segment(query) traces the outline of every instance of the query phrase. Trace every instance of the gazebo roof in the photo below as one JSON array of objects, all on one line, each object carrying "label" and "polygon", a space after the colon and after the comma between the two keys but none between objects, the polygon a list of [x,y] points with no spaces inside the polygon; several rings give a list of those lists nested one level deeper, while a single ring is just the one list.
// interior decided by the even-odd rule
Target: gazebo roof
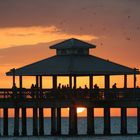
[{"label": "gazebo roof", "polygon": [[50,49],[72,49],[77,48],[75,49],[80,48],[88,48],[86,49],[92,48],[96,48],[96,46],[92,44],[90,44],[86,42],[73,38],[66,40],[62,42],[56,44],[52,46],[50,46]]},{"label": "gazebo roof", "polygon": [[[51,57],[34,63],[20,68],[15,70],[15,75],[18,76],[25,76],[46,75],[109,75],[117,75],[130,74],[139,73],[139,71],[135,71],[135,70],[128,67],[117,64],[104,59],[89,55],[58,55]],[[11,71],[6,73],[8,76],[12,76],[13,74]]]},{"label": "gazebo roof", "polygon": [[[89,55],[87,52],[85,56],[85,53],[83,52],[79,54],[78,52],[76,53],[68,53],[64,55],[62,54],[58,54],[52,57],[39,61],[23,67],[19,68],[14,71],[14,74],[17,76],[28,76],[45,75],[43,76],[52,75],[116,75],[131,74],[138,73],[140,72],[135,70],[137,69],[134,69],[114,63],[104,59]],[[75,39],[72,38],[62,42],[50,47],[50,48],[57,49],[62,49],[67,48],[65,49],[72,48],[70,49],[75,50],[79,47],[86,49],[84,48],[86,47],[87,49],[91,48],[95,48],[96,46],[79,40]],[[6,75],[11,76],[13,75],[13,71],[10,71],[6,73]]]}]

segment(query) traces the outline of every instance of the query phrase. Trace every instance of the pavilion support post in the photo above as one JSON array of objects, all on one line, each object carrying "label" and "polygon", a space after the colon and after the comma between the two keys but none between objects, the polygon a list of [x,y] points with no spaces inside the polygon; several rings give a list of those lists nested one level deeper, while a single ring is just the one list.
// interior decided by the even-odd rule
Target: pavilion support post
[{"label": "pavilion support post", "polygon": [[89,85],[90,89],[93,89],[93,76],[91,74],[89,77]]},{"label": "pavilion support post", "polygon": [[33,109],[33,136],[37,136],[38,134],[38,117],[37,119],[38,110],[35,106]]},{"label": "pavilion support post", "polygon": [[137,108],[137,134],[140,134],[140,108]]},{"label": "pavilion support post", "polygon": [[109,99],[109,94],[110,82],[110,76],[109,75],[105,75],[105,99]]},{"label": "pavilion support post", "polygon": [[44,135],[44,115],[43,108],[39,108],[39,135]]},{"label": "pavilion support post", "polygon": [[12,69],[11,69],[13,76],[13,87],[15,83],[15,68],[14,68]]},{"label": "pavilion support post", "polygon": [[40,74],[39,79],[39,86],[42,90],[42,76]]},{"label": "pavilion support post", "polygon": [[92,97],[92,96],[93,92],[92,94],[93,90],[93,76],[91,74],[89,77],[89,83],[90,93],[90,97]]},{"label": "pavilion support post", "polygon": [[39,89],[38,91],[39,87],[39,76],[36,75],[36,89],[35,94],[35,98],[38,98],[39,96]]},{"label": "pavilion support post", "polygon": [[94,128],[94,108],[90,107],[88,107],[87,110],[87,134],[89,135],[93,135],[95,133]]},{"label": "pavilion support post", "polygon": [[20,97],[24,96],[22,94],[22,76],[19,76],[19,83],[20,93]]},{"label": "pavilion support post", "polygon": [[57,89],[57,76],[54,75],[53,78],[53,84],[52,82],[53,86],[53,89]]},{"label": "pavilion support post", "polygon": [[137,82],[136,84],[137,81],[136,72],[136,69],[134,69],[134,90],[136,87]]},{"label": "pavilion support post", "polygon": [[8,108],[3,108],[3,134],[4,136],[8,136]]},{"label": "pavilion support post", "polygon": [[121,134],[125,134],[123,135],[127,134],[127,108],[123,107],[121,109]]},{"label": "pavilion support post", "polygon": [[16,107],[14,109],[14,136],[19,136],[19,109],[20,108]]},{"label": "pavilion support post", "polygon": [[76,89],[77,79],[76,81],[76,76],[74,76],[74,85],[73,89]]},{"label": "pavilion support post", "polygon": [[57,135],[57,119],[56,121],[57,115],[57,109],[55,108],[51,108],[51,135]]},{"label": "pavilion support post", "polygon": [[110,120],[110,108],[104,108],[104,135],[110,135],[111,131]]},{"label": "pavilion support post", "polygon": [[[92,107],[88,107],[87,110],[87,134],[90,135],[94,134],[94,112]],[[93,77],[91,74],[89,77],[89,85],[90,91],[90,95],[92,95],[93,83]]]},{"label": "pavilion support post", "polygon": [[[39,135],[44,135],[44,116],[43,107],[40,107],[39,110]],[[39,94],[40,92],[40,96],[38,97],[42,98],[43,97],[42,88],[42,76],[39,76],[39,80],[38,78],[39,82],[38,80],[40,90]]]},{"label": "pavilion support post", "polygon": [[42,76],[39,76],[39,90],[40,88],[39,94],[40,96],[38,97],[42,98],[43,98],[43,97],[42,84]]},{"label": "pavilion support post", "polygon": [[70,74],[69,79],[69,86],[72,90],[72,76]]},{"label": "pavilion support post", "polygon": [[77,135],[77,111],[76,106],[72,106],[74,107],[70,107],[69,112],[69,135]]},{"label": "pavilion support post", "polygon": [[[51,107],[51,135],[57,135],[57,108],[53,107],[52,109]],[[57,76],[55,75],[54,74],[52,78],[54,79],[52,79],[53,81],[52,80],[53,84],[52,82],[54,92],[56,93],[57,85]]]},{"label": "pavilion support post", "polygon": [[22,108],[22,135],[25,136],[27,135],[27,125],[26,112],[26,108]]},{"label": "pavilion support post", "polygon": [[38,88],[39,84],[39,76],[36,76],[36,85]]},{"label": "pavilion support post", "polygon": [[61,135],[61,108],[57,108],[57,135]]},{"label": "pavilion support post", "polygon": [[127,75],[124,75],[124,88],[127,88]]}]

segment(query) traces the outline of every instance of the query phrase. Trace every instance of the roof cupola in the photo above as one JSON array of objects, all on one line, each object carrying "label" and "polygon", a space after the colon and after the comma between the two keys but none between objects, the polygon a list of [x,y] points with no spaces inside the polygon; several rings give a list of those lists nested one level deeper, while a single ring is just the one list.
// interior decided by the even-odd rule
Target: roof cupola
[{"label": "roof cupola", "polygon": [[89,49],[92,48],[96,48],[96,46],[92,44],[87,43],[83,41],[76,39],[73,38],[69,39],[60,43],[54,45],[49,48],[53,49],[57,49],[56,50],[57,55],[89,55]]}]

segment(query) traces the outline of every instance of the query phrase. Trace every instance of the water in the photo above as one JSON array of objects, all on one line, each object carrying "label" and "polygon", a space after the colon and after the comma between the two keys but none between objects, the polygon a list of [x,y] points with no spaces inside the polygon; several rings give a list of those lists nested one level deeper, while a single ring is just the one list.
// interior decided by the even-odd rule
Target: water
[{"label": "water", "polygon": [[[39,140],[37,139],[44,140],[46,139],[51,140],[65,140],[65,139],[69,140],[73,139],[78,140],[92,140],[90,139],[99,140],[136,140],[140,140],[140,136],[108,136],[82,136],[70,137],[66,136],[56,137],[49,136],[45,137],[35,137],[31,136],[32,134],[32,120],[33,119],[29,118],[27,120],[27,131],[30,136],[26,137],[11,137],[13,136],[7,137],[1,137],[0,139],[3,140],[19,140],[17,139],[24,140]],[[127,124],[128,133],[135,134],[137,131],[137,121],[135,117],[128,117]],[[112,130],[111,133],[116,134],[120,133],[120,118],[118,117],[112,117],[111,120],[111,126]],[[87,130],[86,118],[78,118],[78,134],[86,134]],[[103,132],[103,118],[98,118],[100,117],[96,118],[95,119],[95,132],[98,134],[102,134]],[[49,135],[50,134],[50,130],[51,126],[50,118],[45,118],[44,121],[44,127],[45,135]],[[62,118],[62,134],[68,134],[68,128],[69,122],[68,118]],[[9,118],[9,135],[12,135],[13,133],[13,125],[14,123],[13,118]],[[3,131],[2,128],[2,118],[0,121],[1,131]],[[20,132],[21,130],[21,123],[20,125]]]}]

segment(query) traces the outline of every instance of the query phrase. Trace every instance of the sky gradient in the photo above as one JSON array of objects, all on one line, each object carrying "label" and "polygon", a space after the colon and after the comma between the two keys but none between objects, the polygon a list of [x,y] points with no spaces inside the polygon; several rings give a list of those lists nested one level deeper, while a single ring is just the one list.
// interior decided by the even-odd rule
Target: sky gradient
[{"label": "sky gradient", "polygon": [[[0,74],[0,78],[2,82],[0,82],[0,87],[11,87],[11,78],[5,76],[5,72],[12,68],[17,68],[22,66],[51,56],[55,54],[55,51],[49,49],[49,46],[53,44],[72,37],[80,39],[97,45],[97,48],[92,50],[90,53],[97,56],[128,66],[132,68],[136,67],[136,68],[140,69],[140,54],[139,56],[140,48],[140,14],[140,1],[138,0],[60,0],[58,3],[58,0],[29,0],[25,1],[21,0],[0,0],[0,67],[1,65]],[[138,75],[137,85],[140,86],[140,78]],[[130,77],[130,81],[129,85],[132,86],[132,77]],[[31,82],[24,86],[30,86]],[[111,83],[115,82],[114,78]],[[120,87],[123,85],[120,83]]]}]

